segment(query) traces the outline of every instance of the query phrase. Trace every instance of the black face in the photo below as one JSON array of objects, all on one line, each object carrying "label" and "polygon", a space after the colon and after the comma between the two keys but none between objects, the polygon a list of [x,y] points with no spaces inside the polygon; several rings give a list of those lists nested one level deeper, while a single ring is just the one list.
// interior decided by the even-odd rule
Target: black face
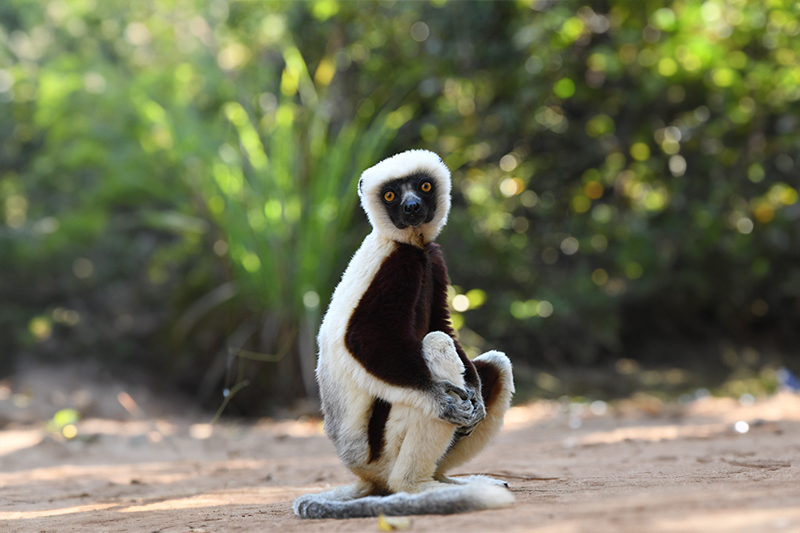
[{"label": "black face", "polygon": [[435,215],[436,199],[436,190],[434,180],[424,174],[416,174],[388,182],[380,191],[380,197],[394,225],[399,229],[404,229],[410,226],[415,227],[433,220]]}]

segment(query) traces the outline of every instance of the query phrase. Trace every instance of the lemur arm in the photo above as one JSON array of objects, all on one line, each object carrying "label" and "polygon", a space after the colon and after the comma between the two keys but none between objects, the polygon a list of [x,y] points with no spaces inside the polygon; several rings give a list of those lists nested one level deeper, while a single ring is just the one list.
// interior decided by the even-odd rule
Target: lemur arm
[{"label": "lemur arm", "polygon": [[485,408],[481,391],[481,382],[474,364],[468,359],[463,349],[455,337],[455,333],[451,325],[449,309],[447,298],[447,288],[449,284],[449,278],[444,258],[440,248],[437,244],[430,244],[428,250],[428,256],[432,266],[432,273],[434,288],[430,324],[430,331],[441,331],[449,335],[453,340],[458,354],[465,368],[465,387],[472,392],[472,400],[475,412],[471,421],[464,429],[463,434],[468,435],[480,421],[485,418]]},{"label": "lemur arm", "polygon": [[432,265],[433,281],[434,285],[430,324],[430,331],[441,331],[449,335],[453,340],[458,354],[465,367],[465,373],[464,377],[467,384],[480,390],[480,382],[476,369],[465,353],[457,339],[451,325],[449,309],[447,298],[447,288],[449,284],[449,278],[445,262],[440,247],[435,244],[430,244],[428,255]]},{"label": "lemur arm", "polygon": [[[468,424],[473,417],[474,410],[470,404],[468,392],[447,382],[435,382],[422,354],[422,343],[415,331],[416,307],[425,273],[427,259],[424,251],[408,245],[399,245],[384,261],[351,316],[345,337],[345,344],[348,350],[368,374],[385,383],[416,394],[411,395],[427,397],[434,415],[460,426]],[[396,397],[379,395],[383,399],[390,402],[396,401]],[[462,401],[458,403],[449,392],[455,392]]]}]

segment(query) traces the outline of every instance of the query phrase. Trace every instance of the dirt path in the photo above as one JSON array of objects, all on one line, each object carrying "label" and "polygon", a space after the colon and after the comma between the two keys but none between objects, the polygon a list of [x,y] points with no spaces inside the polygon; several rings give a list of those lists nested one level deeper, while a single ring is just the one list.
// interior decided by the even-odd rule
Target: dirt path
[{"label": "dirt path", "polygon": [[[662,405],[646,398],[618,402],[601,415],[546,401],[512,409],[500,439],[461,472],[505,474],[518,501],[513,508],[454,516],[413,517],[410,531],[514,531],[593,532],[782,531],[800,533],[800,396],[784,393],[746,407],[732,400],[707,398],[684,406]],[[164,412],[137,420],[120,408],[118,386],[107,390],[92,392],[98,405],[116,405],[118,421],[108,417],[86,418],[77,424],[78,436],[69,442],[51,437],[33,412],[15,418],[8,413],[31,411],[11,403],[21,399],[0,391],[0,415],[7,421],[0,433],[0,531],[165,531],[378,531],[376,519],[337,521],[302,521],[292,516],[291,503],[295,496],[352,480],[339,462],[316,421],[266,422],[251,425],[223,424],[211,428],[195,415]],[[750,424],[745,434],[733,430],[739,420]],[[152,405],[137,414],[160,411]]]}]

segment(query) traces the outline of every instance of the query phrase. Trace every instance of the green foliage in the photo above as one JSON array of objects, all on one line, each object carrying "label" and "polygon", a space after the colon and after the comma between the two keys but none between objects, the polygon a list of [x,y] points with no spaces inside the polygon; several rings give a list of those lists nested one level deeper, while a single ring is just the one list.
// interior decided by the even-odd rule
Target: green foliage
[{"label": "green foliage", "polygon": [[[262,306],[300,336],[296,351],[301,367],[306,393],[312,397],[316,390],[314,375],[316,352],[313,337],[319,322],[320,291],[326,300],[339,273],[336,269],[341,237],[345,234],[357,202],[356,185],[360,171],[382,157],[388,143],[410,116],[411,110],[404,108],[372,117],[362,112],[360,120],[342,123],[335,134],[331,134],[330,114],[317,89],[328,85],[327,75],[317,76],[317,87],[311,79],[304,60],[296,48],[286,46],[283,51],[285,67],[281,77],[281,100],[261,118],[262,136],[252,117],[253,110],[247,110],[238,102],[226,102],[221,110],[236,132],[237,145],[222,144],[208,180],[214,185],[205,187],[207,203],[218,225],[228,236],[227,246],[246,293],[259,295]],[[302,107],[293,100],[299,92]],[[295,342],[293,333],[284,342]]]},{"label": "green foliage", "polygon": [[[727,337],[743,343],[765,343],[764,331],[771,331],[768,342],[790,349],[795,335],[775,331],[775,325],[790,316],[797,320],[798,275],[796,251],[797,183],[796,86],[786,82],[798,68],[798,12],[795,4],[744,2],[657,2],[641,8],[625,3],[534,2],[531,7],[519,4],[510,15],[495,5],[476,19],[460,19],[471,35],[492,35],[513,43],[514,54],[491,57],[492,39],[472,55],[469,68],[452,68],[433,98],[437,111],[421,119],[420,135],[457,170],[455,174],[466,208],[455,212],[444,238],[448,252],[478,260],[450,262],[453,278],[466,287],[482,287],[490,295],[486,306],[465,314],[466,325],[511,352],[551,366],[594,364],[621,356],[656,359],[647,341],[682,336],[704,343]],[[445,39],[451,27],[443,13],[456,8],[450,5],[422,12],[433,38]],[[427,124],[435,124],[437,136],[424,136]],[[544,301],[545,316],[536,311]]]},{"label": "green foliage", "polygon": [[390,113],[382,113],[370,123],[351,122],[342,124],[337,134],[329,135],[330,120],[307,73],[306,66],[296,49],[292,48],[285,53],[290,56],[282,79],[288,79],[292,61],[296,61],[310,103],[299,108],[288,95],[262,120],[267,130],[262,139],[248,111],[238,102],[227,102],[222,111],[235,129],[237,145],[224,144],[211,172],[215,188],[209,188],[207,202],[220,227],[226,230],[231,256],[242,278],[248,281],[248,290],[260,296],[263,305],[290,316],[302,315],[304,308],[316,309],[319,304],[319,290],[328,290],[338,275],[333,269],[340,248],[336,241],[345,233],[358,199],[354,192],[360,171],[382,156],[395,133],[408,119],[409,110],[404,108]]},{"label": "green foliage", "polygon": [[518,363],[551,369],[612,363],[622,357],[658,365],[676,358],[691,366],[691,354],[660,350],[665,340],[683,339],[686,346],[710,346],[695,370],[724,372],[716,344],[722,338],[774,354],[794,353],[800,299],[797,102],[800,97],[800,10],[796,2],[743,0],[443,2],[206,2],[55,0],[43,4],[6,0],[0,6],[0,355],[0,372],[18,352],[63,357],[88,354],[151,366],[205,396],[222,387],[231,354],[251,354],[238,376],[255,384],[242,390],[238,408],[298,396],[310,387],[314,326],[344,265],[366,232],[353,184],[362,170],[388,154],[417,146],[437,151],[454,172],[454,209],[442,237],[453,281],[454,321],[471,351],[500,346]]},{"label": "green foliage", "polygon": [[[20,350],[58,358],[96,354],[115,362],[139,362],[170,372],[194,347],[191,342],[177,348],[165,342],[167,328],[182,313],[183,302],[194,299],[220,281],[222,267],[208,250],[214,234],[193,196],[190,173],[213,138],[225,136],[225,129],[216,121],[215,94],[225,93],[226,75],[198,56],[189,68],[187,54],[177,52],[173,35],[163,34],[164,5],[152,6],[142,3],[50,2],[46,10],[27,2],[4,2],[0,14],[0,113],[5,116],[0,161],[0,203],[7,208],[0,212],[6,223],[0,230],[0,291],[5,303],[1,324],[4,362]],[[201,70],[202,81],[190,76]],[[139,21],[152,21],[150,30]]]}]

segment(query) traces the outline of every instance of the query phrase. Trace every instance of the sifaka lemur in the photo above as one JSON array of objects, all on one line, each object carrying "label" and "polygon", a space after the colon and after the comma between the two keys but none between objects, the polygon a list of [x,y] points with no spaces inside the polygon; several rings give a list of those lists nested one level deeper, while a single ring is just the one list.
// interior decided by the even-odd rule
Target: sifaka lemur
[{"label": "sifaka lemur", "polygon": [[511,364],[505,354],[492,350],[470,361],[453,335],[447,302],[448,274],[439,245],[432,243],[446,222],[450,208],[450,171],[435,153],[414,149],[395,155],[364,171],[358,183],[358,196],[373,228],[353,257],[333,295],[318,335],[319,353],[317,379],[320,387],[325,430],[343,462],[360,480],[325,492],[301,496],[294,501],[294,513],[303,518],[345,518],[384,515],[445,514],[511,505],[514,499],[503,483],[483,476],[454,479],[444,473],[478,454],[499,431],[514,391]]}]

